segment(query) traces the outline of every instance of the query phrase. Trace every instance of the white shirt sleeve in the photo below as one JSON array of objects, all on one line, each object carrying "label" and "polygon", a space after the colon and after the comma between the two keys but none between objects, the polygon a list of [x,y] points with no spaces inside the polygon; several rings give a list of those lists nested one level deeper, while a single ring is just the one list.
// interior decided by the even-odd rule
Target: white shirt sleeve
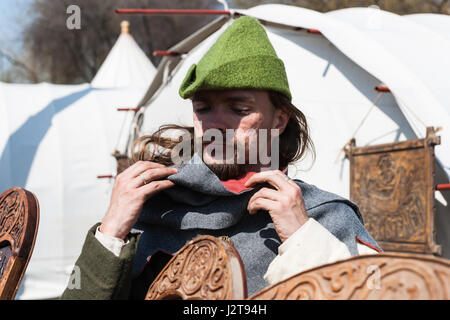
[{"label": "white shirt sleeve", "polygon": [[[270,264],[264,278],[269,284],[273,284],[283,280],[291,276],[306,270],[320,265],[333,262],[351,257],[351,254],[345,244],[338,239],[330,232],[313,218],[309,218],[307,222],[301,227],[283,243],[278,247],[278,255]],[[366,246],[358,243],[357,246],[359,254],[373,254],[378,252]]]},{"label": "white shirt sleeve", "polygon": [[107,249],[113,253],[116,257],[119,257],[121,251],[124,245],[128,243],[129,240],[125,241],[119,238],[114,237],[110,236],[104,234],[99,231],[99,227],[97,227],[95,234],[95,236],[100,243]]}]

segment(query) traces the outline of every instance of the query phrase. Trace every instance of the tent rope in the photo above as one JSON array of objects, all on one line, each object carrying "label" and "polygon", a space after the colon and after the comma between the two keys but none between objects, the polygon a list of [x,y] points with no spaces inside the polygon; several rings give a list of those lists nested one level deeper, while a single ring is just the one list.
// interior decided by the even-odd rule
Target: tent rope
[{"label": "tent rope", "polygon": [[376,105],[381,98],[381,96],[385,93],[381,91],[380,91],[372,105],[366,113],[356,129],[349,140],[347,142],[341,149],[338,154],[336,160],[334,161],[335,165],[339,160],[341,156],[342,153],[349,147],[351,142],[355,137],[358,132],[361,128],[367,119],[369,115]]},{"label": "tent rope", "polygon": [[[403,106],[410,112],[412,116],[417,119],[419,123],[420,121],[420,125],[421,123],[425,129],[427,126],[425,122],[412,110],[408,107],[406,103],[403,102],[403,100],[402,100],[397,97],[396,98],[402,101],[402,107]],[[442,129],[441,127],[440,129]]]}]

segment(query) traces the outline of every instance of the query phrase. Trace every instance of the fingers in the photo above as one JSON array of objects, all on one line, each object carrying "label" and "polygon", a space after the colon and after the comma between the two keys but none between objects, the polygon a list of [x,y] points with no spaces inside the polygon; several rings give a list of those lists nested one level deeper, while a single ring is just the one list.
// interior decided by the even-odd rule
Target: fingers
[{"label": "fingers", "polygon": [[177,169],[173,168],[161,167],[163,168],[153,168],[146,170],[141,173],[136,177],[131,180],[130,185],[136,188],[143,186],[144,184],[148,184],[153,181],[162,179],[170,175],[177,173],[178,171]]},{"label": "fingers", "polygon": [[249,212],[249,214],[253,214],[257,213],[258,210],[273,211],[278,209],[279,203],[270,199],[259,197],[249,201],[247,208]]},{"label": "fingers", "polygon": [[167,189],[175,185],[172,181],[168,180],[156,180],[158,181],[153,181],[137,189],[141,194],[144,198],[146,200],[148,199],[159,192],[165,189]]},{"label": "fingers", "polygon": [[286,180],[285,175],[281,171],[277,170],[266,171],[260,172],[255,174],[246,181],[245,186],[250,187],[256,184],[260,183],[264,183],[266,182],[274,186],[277,190],[284,191],[287,186],[291,186],[288,180]]},{"label": "fingers", "polygon": [[154,168],[165,168],[167,167],[163,165],[155,162],[147,161],[139,161],[134,164],[125,170],[121,175],[122,175],[126,178],[132,178],[136,177],[143,172],[149,169]]},{"label": "fingers", "polygon": [[[263,187],[253,195],[249,201],[248,208],[250,213],[255,213],[259,210],[265,210],[270,212],[270,210],[276,209],[276,211],[285,211],[291,205],[303,200],[301,189],[294,181],[285,179],[286,175],[276,170],[274,171],[267,171],[259,173],[259,176],[254,175],[247,181],[249,185],[253,185],[266,182],[275,187],[276,190],[269,187]],[[268,207],[261,206],[266,203]],[[254,202],[258,204],[255,208]],[[266,199],[264,200],[258,200],[260,199]],[[255,177],[255,179],[251,178]]]},{"label": "fingers", "polygon": [[[250,199],[247,208],[250,214],[256,213],[259,210],[265,210],[269,211],[271,209],[275,208],[276,202],[280,200],[280,195],[279,191],[273,189],[267,188],[263,188],[255,193]],[[269,207],[264,207],[265,203],[271,206]],[[270,203],[264,200],[270,200]],[[254,206],[256,202],[256,207]]]},{"label": "fingers", "polygon": [[276,201],[280,200],[280,193],[276,190],[269,188],[263,187],[265,188],[262,188],[252,196],[249,202],[255,199],[260,197],[262,198],[266,198],[271,200]]},{"label": "fingers", "polygon": [[288,181],[288,183],[289,183],[293,186],[298,187],[297,183],[293,180],[291,179],[290,179],[286,181]]}]

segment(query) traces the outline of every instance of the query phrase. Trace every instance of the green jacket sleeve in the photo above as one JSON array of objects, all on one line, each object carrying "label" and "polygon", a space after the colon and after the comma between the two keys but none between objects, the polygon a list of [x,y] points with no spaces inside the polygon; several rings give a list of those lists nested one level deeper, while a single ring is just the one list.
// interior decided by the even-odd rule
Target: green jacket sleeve
[{"label": "green jacket sleeve", "polygon": [[76,262],[68,284],[60,299],[95,300],[129,299],[131,284],[131,273],[133,265],[134,256],[136,251],[139,238],[139,234],[129,234],[128,238],[129,242],[123,247],[118,258],[100,243],[95,236],[95,230],[101,224],[99,222],[89,230],[83,246],[81,254]]}]

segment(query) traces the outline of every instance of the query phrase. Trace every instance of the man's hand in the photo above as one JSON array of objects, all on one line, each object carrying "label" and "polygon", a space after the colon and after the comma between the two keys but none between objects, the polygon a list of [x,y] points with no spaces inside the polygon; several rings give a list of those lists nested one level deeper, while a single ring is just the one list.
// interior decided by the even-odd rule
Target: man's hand
[{"label": "man's hand", "polygon": [[110,205],[100,227],[100,232],[104,234],[119,238],[124,239],[136,222],[142,209],[143,205],[147,199],[162,190],[174,186],[173,182],[169,180],[158,180],[179,172],[174,168],[169,168],[160,164],[148,161],[139,161],[128,168],[117,176],[112,192]]},{"label": "man's hand", "polygon": [[245,186],[250,187],[259,183],[268,183],[276,188],[276,190],[264,187],[254,194],[249,201],[247,208],[250,214],[254,214],[259,210],[266,210],[270,215],[274,224],[275,229],[282,242],[286,240],[306,222],[309,218],[307,215],[302,193],[300,188],[294,181],[286,179],[286,175],[279,170],[258,172],[246,181]]}]

